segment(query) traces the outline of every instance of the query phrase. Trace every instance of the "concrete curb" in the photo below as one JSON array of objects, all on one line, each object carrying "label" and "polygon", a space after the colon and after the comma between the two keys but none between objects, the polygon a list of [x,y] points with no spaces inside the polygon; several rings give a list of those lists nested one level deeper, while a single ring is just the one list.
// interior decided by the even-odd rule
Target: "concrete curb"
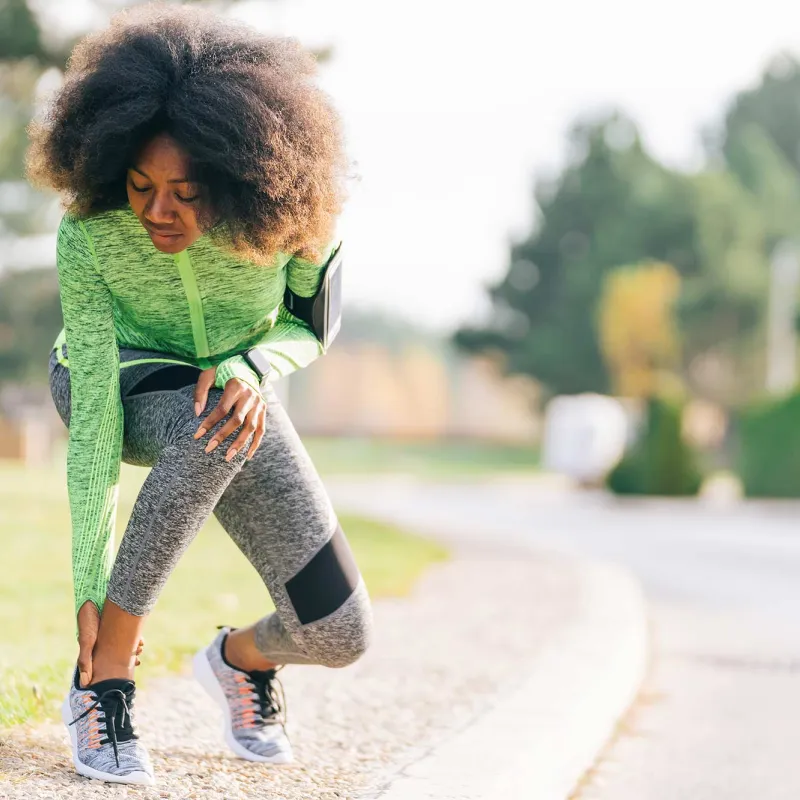
[{"label": "concrete curb", "polygon": [[579,566],[585,573],[579,614],[543,651],[520,688],[501,698],[494,707],[474,719],[470,724],[392,774],[386,776],[360,797],[384,800],[422,800],[448,798],[452,800],[504,800],[525,797],[535,800],[567,800],[610,739],[618,722],[632,704],[643,682],[649,658],[647,617],[642,591],[636,579],[621,567],[592,563]]}]

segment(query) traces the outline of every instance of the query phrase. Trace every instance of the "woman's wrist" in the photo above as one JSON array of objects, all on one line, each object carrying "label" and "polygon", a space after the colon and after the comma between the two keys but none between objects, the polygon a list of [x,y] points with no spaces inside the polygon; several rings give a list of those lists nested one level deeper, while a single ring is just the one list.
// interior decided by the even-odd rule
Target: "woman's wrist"
[{"label": "woman's wrist", "polygon": [[228,381],[232,378],[238,378],[260,392],[260,382],[258,377],[254,370],[250,367],[242,356],[236,355],[224,360],[218,365],[216,369],[214,387],[224,389]]}]

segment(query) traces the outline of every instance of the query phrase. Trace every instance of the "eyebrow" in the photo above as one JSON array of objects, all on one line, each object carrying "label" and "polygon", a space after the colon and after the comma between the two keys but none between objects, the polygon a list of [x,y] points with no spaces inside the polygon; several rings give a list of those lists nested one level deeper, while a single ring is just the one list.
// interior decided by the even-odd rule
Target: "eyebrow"
[{"label": "eyebrow", "polygon": [[[172,179],[166,182],[171,183],[190,183],[189,178],[183,178],[179,179]],[[149,176],[137,167],[134,166],[130,168],[137,172],[149,180],[153,180]]]}]

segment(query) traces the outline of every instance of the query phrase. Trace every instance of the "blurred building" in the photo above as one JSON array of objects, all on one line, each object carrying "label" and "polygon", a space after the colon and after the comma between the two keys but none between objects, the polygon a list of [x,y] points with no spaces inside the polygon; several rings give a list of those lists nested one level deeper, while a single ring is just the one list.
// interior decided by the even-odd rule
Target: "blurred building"
[{"label": "blurred building", "polygon": [[0,387],[0,459],[14,459],[30,465],[49,463],[60,438],[65,436],[66,430],[53,404],[48,387],[9,384]]},{"label": "blurred building", "polygon": [[528,377],[505,377],[488,358],[447,357],[420,344],[396,348],[363,342],[352,342],[338,346],[306,369],[289,378],[287,406],[298,432],[308,435],[425,438],[463,438],[521,443],[538,441],[539,432],[538,385]]},{"label": "blurred building", "polygon": [[[537,443],[540,431],[537,384],[526,376],[505,377],[489,359],[478,357],[446,356],[420,344],[396,347],[361,342],[342,343],[304,370],[275,385],[300,435],[421,439],[454,438],[516,443]],[[0,388],[0,458],[19,460],[30,464],[48,462],[67,437],[67,431],[54,407],[47,386],[7,384]]]}]

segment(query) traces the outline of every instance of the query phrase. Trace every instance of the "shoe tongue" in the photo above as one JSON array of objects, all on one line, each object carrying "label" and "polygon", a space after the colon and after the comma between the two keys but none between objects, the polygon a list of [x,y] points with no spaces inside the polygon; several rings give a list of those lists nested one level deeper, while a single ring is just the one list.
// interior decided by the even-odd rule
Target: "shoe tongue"
[{"label": "shoe tongue", "polygon": [[271,679],[274,675],[274,670],[251,670],[247,673],[255,679],[261,682]]},{"label": "shoe tongue", "polygon": [[133,684],[135,688],[135,681],[129,679],[115,678],[102,680],[91,684],[86,688],[99,696],[110,689],[121,689],[124,693],[129,684]]},{"label": "shoe tongue", "polygon": [[[113,727],[107,718],[105,723],[106,737],[113,728],[117,743],[126,742],[138,737],[133,727],[130,715],[125,713],[125,706],[117,700],[121,699],[119,695],[112,695],[102,702],[105,715],[110,713],[114,716]],[[135,682],[129,679],[111,678],[94,683],[89,686],[88,690],[95,693],[99,699],[103,693],[113,689],[120,689],[126,695],[131,686],[135,687]],[[129,696],[126,700],[126,704],[129,710],[133,707],[133,698]]]}]

